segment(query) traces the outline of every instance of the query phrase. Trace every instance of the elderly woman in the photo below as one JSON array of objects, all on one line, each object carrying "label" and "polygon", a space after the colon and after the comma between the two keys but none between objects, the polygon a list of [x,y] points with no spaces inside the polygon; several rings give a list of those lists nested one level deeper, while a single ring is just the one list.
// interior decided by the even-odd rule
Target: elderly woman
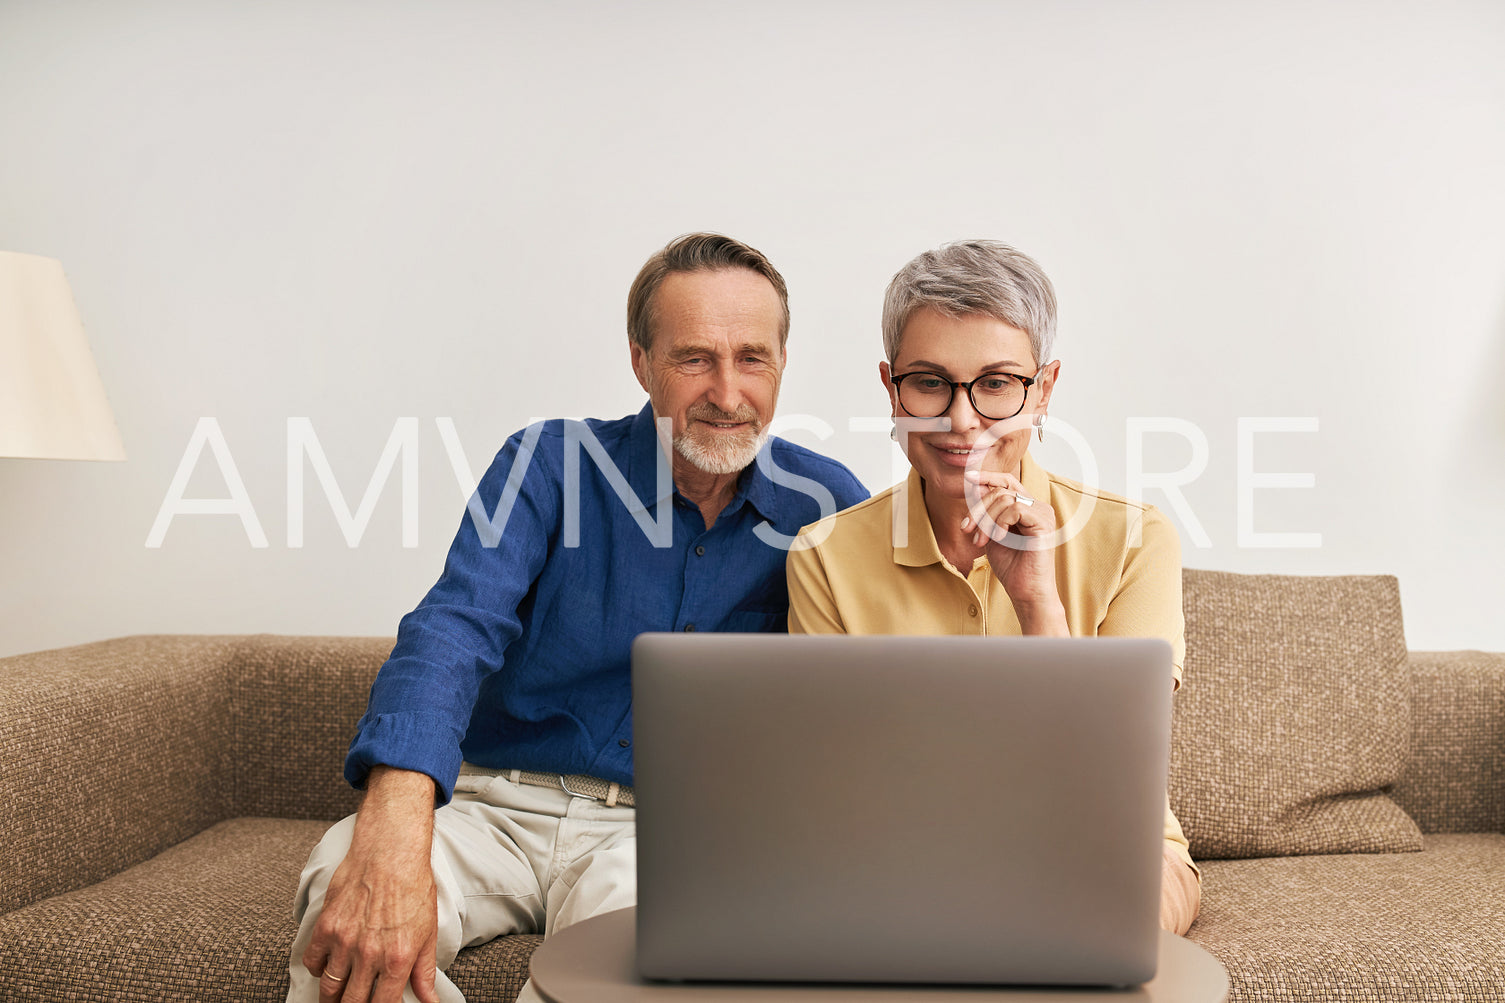
[{"label": "elderly woman", "polygon": [[[870,500],[808,527],[787,560],[791,633],[944,634],[1161,637],[1172,645],[1178,686],[1184,654],[1180,554],[1177,534],[1157,509],[1085,487],[1037,467],[1028,454],[1032,430],[1043,438],[1050,399],[1061,369],[1051,355],[1056,313],[1053,286],[1033,259],[999,242],[955,242],[915,257],[893,278],[882,311],[885,360],[878,365],[899,441],[913,467],[907,480]],[[1184,934],[1200,909],[1200,884],[1184,835],[1167,802],[1160,925]]]}]

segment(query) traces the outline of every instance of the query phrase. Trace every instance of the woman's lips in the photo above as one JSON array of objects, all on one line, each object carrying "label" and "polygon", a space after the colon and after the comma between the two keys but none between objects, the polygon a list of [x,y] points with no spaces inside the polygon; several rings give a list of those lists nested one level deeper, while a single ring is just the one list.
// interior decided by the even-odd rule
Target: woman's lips
[{"label": "woman's lips", "polygon": [[959,468],[967,467],[976,451],[972,447],[963,445],[927,443],[930,449],[934,450],[942,463]]}]

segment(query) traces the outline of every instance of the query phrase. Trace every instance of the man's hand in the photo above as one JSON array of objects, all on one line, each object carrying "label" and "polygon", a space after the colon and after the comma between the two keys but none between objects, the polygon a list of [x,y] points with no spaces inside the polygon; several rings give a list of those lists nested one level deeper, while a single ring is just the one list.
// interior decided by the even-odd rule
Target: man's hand
[{"label": "man's hand", "polygon": [[1200,885],[1195,873],[1169,845],[1165,844],[1163,848],[1162,891],[1160,915],[1160,924],[1163,928],[1179,935],[1184,935],[1197,917],[1200,906]]},{"label": "man's hand", "polygon": [[440,1003],[436,990],[437,892],[431,866],[434,784],[425,774],[377,766],[371,771],[349,851],[329,882],[324,906],[301,962],[319,981],[320,1003],[398,1003],[409,981],[422,1003]]}]

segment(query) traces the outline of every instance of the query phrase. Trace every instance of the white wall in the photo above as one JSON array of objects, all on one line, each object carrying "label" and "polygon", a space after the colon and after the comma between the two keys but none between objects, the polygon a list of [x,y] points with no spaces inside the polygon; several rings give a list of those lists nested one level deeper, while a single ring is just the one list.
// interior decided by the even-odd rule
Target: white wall
[{"label": "white wall", "polygon": [[[1058,285],[1063,378],[1052,412],[1090,442],[1102,487],[1125,491],[1128,419],[1161,416],[1195,424],[1207,437],[1207,468],[1183,493],[1211,544],[1200,548],[1180,515],[1188,566],[1298,573],[1388,572],[1399,575],[1412,647],[1505,649],[1500,583],[1505,448],[1505,8],[1497,3],[978,3],[545,4],[382,2],[0,4],[0,247],[61,258],[71,279],[130,457],[123,465],[0,459],[0,654],[142,632],[389,633],[435,577],[464,503],[434,419],[450,417],[477,473],[507,433],[540,415],[622,415],[640,406],[622,333],[625,292],[644,256],[681,231],[719,228],[766,250],[790,281],[794,324],[781,412],[819,417],[835,433],[791,435],[845,460],[875,489],[892,482],[892,447],[884,432],[848,432],[849,419],[885,413],[875,374],[881,289],[910,255],[952,237],[1005,238],[1038,258]],[[418,546],[403,547],[400,479],[387,483],[360,545],[350,549],[310,468],[305,545],[287,546],[287,418],[310,418],[350,506],[356,505],[398,418],[419,419]],[[255,549],[235,516],[179,516],[155,550],[144,543],[200,417],[216,417],[270,545]],[[1238,420],[1259,415],[1316,419],[1318,431],[1257,436],[1253,469],[1314,474],[1314,487],[1252,492],[1255,531],[1321,534],[1319,548],[1239,546]],[[1144,468],[1172,472],[1192,458],[1187,441],[1164,432],[1148,439]],[[225,478],[206,452],[188,489],[192,497],[226,497]],[[1072,477],[1082,468],[1056,435],[1041,458]]]}]

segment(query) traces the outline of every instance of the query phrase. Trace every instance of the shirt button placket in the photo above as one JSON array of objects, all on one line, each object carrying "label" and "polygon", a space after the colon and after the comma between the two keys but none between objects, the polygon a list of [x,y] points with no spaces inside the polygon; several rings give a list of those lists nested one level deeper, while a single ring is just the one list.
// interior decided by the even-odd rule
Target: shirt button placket
[{"label": "shirt button placket", "polygon": [[[689,607],[691,597],[697,594],[698,588],[698,579],[710,573],[702,569],[697,561],[689,561],[689,555],[700,559],[706,555],[706,547],[701,543],[697,543],[687,555],[684,567],[684,599],[681,608],[681,616],[693,615]],[[694,632],[698,629],[694,622],[684,623],[680,630],[687,633]]]}]

